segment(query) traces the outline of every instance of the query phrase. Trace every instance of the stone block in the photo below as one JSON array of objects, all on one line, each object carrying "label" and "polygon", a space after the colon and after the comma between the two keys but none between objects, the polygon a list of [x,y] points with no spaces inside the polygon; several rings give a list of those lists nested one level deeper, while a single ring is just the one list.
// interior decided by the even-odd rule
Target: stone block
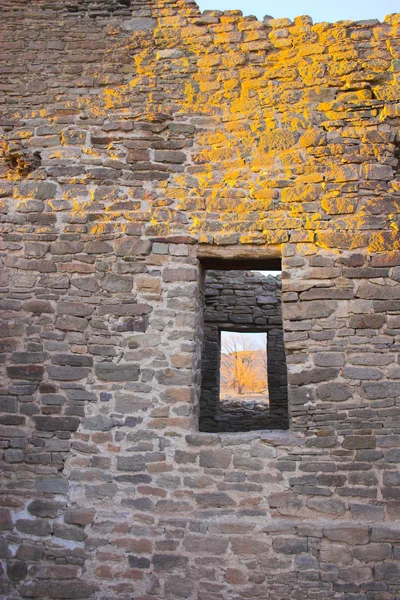
[{"label": "stone block", "polygon": [[83,251],[84,246],[83,242],[78,242],[60,241],[58,242],[53,242],[50,246],[50,250],[51,254],[58,255],[74,255]]},{"label": "stone block", "polygon": [[66,503],[54,501],[46,499],[38,499],[33,501],[28,505],[28,509],[29,513],[35,516],[42,517],[54,518],[58,516],[61,512]]},{"label": "stone block", "polygon": [[113,292],[117,293],[122,292],[128,292],[132,290],[133,284],[133,279],[130,277],[122,276],[114,274],[107,274],[103,280],[101,281],[101,285],[103,289],[109,292]]},{"label": "stone block", "polygon": [[68,431],[72,432],[77,430],[80,422],[80,420],[78,417],[56,416],[36,416],[34,417],[36,429],[39,431],[47,431],[51,432],[58,431]]},{"label": "stone block", "polygon": [[137,381],[139,377],[139,367],[137,364],[131,363],[118,364],[105,362],[95,364],[95,373],[98,378],[104,381],[120,382],[129,381]]},{"label": "stone block", "polygon": [[341,524],[337,524],[324,528],[324,536],[330,540],[350,544],[354,544],[363,545],[369,542],[368,526],[356,526]]},{"label": "stone block", "polygon": [[317,389],[317,396],[322,400],[332,402],[342,402],[347,400],[352,397],[353,391],[351,387],[347,384],[339,382],[329,382],[320,384]]},{"label": "stone block", "polygon": [[386,584],[391,583],[398,583],[400,580],[400,563],[391,563],[387,562],[375,565],[374,570],[376,580],[385,582]]},{"label": "stone block", "polygon": [[120,471],[135,472],[146,471],[146,464],[142,455],[137,455],[133,456],[117,456],[117,470]]},{"label": "stone block", "polygon": [[50,535],[51,531],[51,526],[49,522],[45,520],[39,519],[32,520],[26,519],[18,519],[16,522],[16,527],[18,531],[31,535],[36,536],[46,536]]},{"label": "stone block", "polygon": [[291,321],[291,320],[295,321],[311,319],[318,319],[330,317],[335,312],[337,305],[335,301],[325,301],[315,300],[313,301],[307,301],[285,304],[283,311],[284,319]]},{"label": "stone block", "polygon": [[60,354],[56,353],[58,354],[53,354],[52,359],[53,363],[57,365],[76,367],[80,367],[91,366],[93,365],[93,359],[91,356],[85,355],[61,353]]},{"label": "stone block", "polygon": [[225,507],[234,506],[235,502],[228,494],[221,492],[208,492],[204,493],[196,494],[195,497],[196,502],[203,508],[221,508]]},{"label": "stone block", "polygon": [[308,552],[308,543],[306,538],[286,537],[287,536],[281,537],[279,536],[273,539],[272,546],[275,552],[278,553],[288,555],[296,555],[302,553]]},{"label": "stone block", "polygon": [[370,504],[358,504],[350,503],[350,510],[353,518],[359,521],[370,521],[375,522],[380,521],[384,519],[384,506],[377,506]]},{"label": "stone block", "polygon": [[51,182],[41,181],[26,181],[19,184],[19,193],[24,197],[36,198],[40,200],[47,200],[55,197],[57,187],[55,183]]},{"label": "stone block", "polygon": [[353,550],[353,556],[359,560],[363,562],[377,562],[392,558],[391,557],[392,551],[392,546],[388,543],[371,543],[367,545],[355,547]]},{"label": "stone block", "polygon": [[23,309],[28,312],[35,314],[53,314],[55,311],[51,303],[47,301],[41,300],[28,300],[23,303]]},{"label": "stone block", "polygon": [[323,367],[340,367],[344,366],[345,362],[345,355],[340,352],[317,352],[314,356],[314,362],[316,366]]},{"label": "stone block", "polygon": [[135,556],[133,555],[129,555],[128,557],[128,561],[130,565],[132,568],[141,569],[149,569],[151,565],[150,561],[148,558]]},{"label": "stone block", "polygon": [[61,366],[47,365],[46,368],[48,374],[51,379],[58,381],[77,381],[85,378],[90,374],[90,369],[85,367]]},{"label": "stone block", "polygon": [[88,509],[82,508],[75,509],[70,509],[65,512],[64,519],[65,523],[70,524],[84,526],[89,525],[93,521],[95,514],[95,509],[86,508]]},{"label": "stone block", "polygon": [[313,383],[317,383],[325,381],[336,378],[339,373],[339,369],[331,367],[323,368],[316,367],[312,369],[305,369],[298,373],[293,373],[289,372],[288,379],[289,383],[293,385],[308,385]]},{"label": "stone block", "polygon": [[123,29],[130,32],[145,31],[149,31],[153,30],[156,26],[156,20],[150,17],[134,17],[136,18],[128,19],[123,21]]},{"label": "stone block", "polygon": [[77,317],[71,316],[64,317],[57,317],[55,324],[56,328],[65,331],[73,331],[84,332],[88,326],[88,321],[84,318]]},{"label": "stone block", "polygon": [[11,581],[20,581],[26,578],[28,573],[28,566],[25,562],[18,560],[8,561],[7,568],[7,575]]},{"label": "stone block", "polygon": [[362,388],[364,392],[366,398],[374,400],[379,399],[391,398],[395,398],[399,397],[400,393],[400,382],[386,381],[381,382],[371,383],[366,383],[362,384]]},{"label": "stone block", "polygon": [[36,489],[41,492],[47,493],[62,494],[66,494],[68,490],[68,481],[65,477],[57,475],[51,475],[47,476],[39,477],[36,482]]},{"label": "stone block", "polygon": [[400,530],[396,524],[392,525],[394,526],[378,525],[372,528],[371,535],[371,541],[388,542],[393,542],[398,543],[400,540]]},{"label": "stone block", "polygon": [[126,237],[118,239],[114,242],[114,251],[117,256],[145,256],[151,253],[152,244],[149,240],[145,240],[137,237]]},{"label": "stone block", "polygon": [[197,281],[198,277],[197,270],[192,267],[184,267],[172,268],[168,267],[163,270],[162,280],[167,283],[192,282]]},{"label": "stone block", "polygon": [[93,312],[94,306],[80,302],[58,301],[57,304],[57,315],[67,315],[77,317],[81,317],[90,316]]},{"label": "stone block", "polygon": [[376,446],[376,437],[374,436],[349,435],[345,437],[343,444],[342,443],[343,448],[352,449],[374,449]]},{"label": "stone block", "polygon": [[208,468],[220,468],[224,469],[228,468],[231,462],[232,458],[232,452],[229,450],[215,449],[217,450],[200,450],[200,466]]},{"label": "stone block", "polygon": [[58,599],[79,600],[85,600],[92,597],[95,590],[94,586],[83,581],[73,580],[68,580],[64,581],[60,580],[47,580],[29,584],[21,588],[21,594],[26,597]]},{"label": "stone block", "polygon": [[188,557],[177,554],[163,554],[155,553],[152,558],[152,563],[156,571],[157,570],[168,571],[172,570],[173,571],[179,568],[184,568],[188,563]]},{"label": "stone block", "polygon": [[83,529],[77,526],[71,525],[65,525],[62,523],[55,522],[53,528],[53,532],[54,536],[67,540],[71,540],[75,541],[80,542],[84,541],[87,536]]},{"label": "stone block", "polygon": [[86,243],[85,248],[85,252],[88,254],[107,254],[112,253],[113,249],[111,244],[105,241],[99,240],[91,240]]},{"label": "stone block", "polygon": [[342,371],[343,377],[348,379],[365,380],[378,380],[382,378],[383,374],[381,370],[371,367],[367,368],[357,367],[345,367]]},{"label": "stone block", "polygon": [[3,531],[8,530],[12,530],[14,526],[12,521],[11,514],[9,510],[5,508],[0,508],[0,530]]},{"label": "stone block", "polygon": [[196,577],[185,577],[178,575],[172,575],[166,579],[165,584],[165,588],[166,594],[171,597],[182,598],[189,598],[192,594],[194,587],[196,583]]},{"label": "stone block", "polygon": [[19,547],[16,554],[16,558],[23,561],[42,561],[44,554],[44,550],[40,546],[34,545],[30,545],[27,543],[22,543]]},{"label": "stone block", "polygon": [[231,548],[233,553],[240,556],[254,555],[258,556],[264,554],[269,554],[271,550],[271,544],[266,541],[263,541],[254,537],[240,536],[233,536],[230,538],[231,544]]},{"label": "stone block", "polygon": [[229,544],[229,540],[222,537],[207,535],[189,535],[191,534],[185,536],[183,543],[183,545],[188,553],[203,553],[217,555],[225,554]]},{"label": "stone block", "polygon": [[17,366],[7,366],[7,374],[10,378],[14,379],[18,379],[32,381],[42,381],[44,372],[44,367],[39,365],[19,365]]}]

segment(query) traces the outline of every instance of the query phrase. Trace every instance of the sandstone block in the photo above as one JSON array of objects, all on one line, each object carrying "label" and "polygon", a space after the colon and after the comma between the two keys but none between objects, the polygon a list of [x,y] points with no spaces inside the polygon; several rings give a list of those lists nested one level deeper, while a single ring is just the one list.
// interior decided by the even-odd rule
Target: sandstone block
[{"label": "sandstone block", "polygon": [[37,365],[19,365],[17,366],[7,366],[7,374],[10,378],[34,381],[42,381],[44,372],[44,367]]},{"label": "sandstone block", "polygon": [[19,184],[19,193],[24,197],[36,198],[40,200],[47,200],[55,197],[56,191],[56,184],[52,182],[40,181],[27,181]]},{"label": "sandstone block", "polygon": [[133,555],[129,555],[128,558],[129,563],[132,568],[143,569],[149,569],[151,565],[150,561],[148,558],[135,556]]},{"label": "sandstone block", "polygon": [[35,519],[36,520],[23,519],[19,519],[16,523],[16,528],[23,533],[36,536],[46,536],[50,535],[51,531],[51,526],[48,521]]},{"label": "sandstone block", "polygon": [[69,255],[69,254],[73,255],[79,253],[83,251],[84,245],[82,242],[76,242],[60,241],[51,243],[50,248],[50,253],[57,255]]},{"label": "sandstone block", "polygon": [[371,541],[375,541],[394,542],[398,543],[400,540],[400,530],[396,525],[392,527],[383,525],[381,526],[376,526],[372,528],[371,535]]},{"label": "sandstone block", "polygon": [[183,544],[186,550],[191,553],[204,553],[216,555],[225,554],[230,540],[219,537],[207,535],[205,536],[197,535],[186,535],[184,539]]},{"label": "sandstone block", "polygon": [[95,509],[89,509],[79,508],[77,509],[70,509],[65,513],[64,518],[65,523],[84,526],[89,525],[93,520],[95,513]]},{"label": "sandstone block", "polygon": [[344,525],[339,524],[335,525],[332,525],[324,529],[324,536],[330,540],[335,541],[351,544],[356,544],[363,545],[368,543],[369,539],[368,531],[368,527],[355,526],[349,525]]},{"label": "sandstone block", "polygon": [[91,369],[84,367],[62,366],[47,365],[46,369],[48,374],[50,378],[59,381],[75,381],[80,380],[86,378],[89,374]]},{"label": "sandstone block", "polygon": [[132,289],[133,285],[133,279],[129,277],[120,276],[115,274],[107,274],[103,280],[101,281],[101,285],[104,290],[111,292],[128,292]]},{"label": "sandstone block", "polygon": [[65,505],[63,502],[59,502],[45,499],[39,499],[31,502],[28,506],[28,510],[30,514],[40,517],[45,517],[54,518],[59,515],[61,511]]},{"label": "sandstone block", "polygon": [[308,543],[306,538],[286,537],[278,537],[273,540],[272,545],[273,548],[277,553],[289,555],[296,555],[308,551]]},{"label": "sandstone block", "polygon": [[23,596],[24,595],[28,597],[43,598],[77,600],[82,600],[93,597],[94,587],[91,585],[82,581],[74,580],[68,580],[64,581],[60,580],[54,581],[41,581],[24,586],[21,591]]},{"label": "sandstone block", "polygon": [[26,578],[28,571],[28,567],[25,562],[18,560],[10,561],[7,565],[7,574],[10,580],[15,581],[20,581]]},{"label": "sandstone block", "polygon": [[117,457],[117,470],[119,471],[138,472],[146,470],[146,464],[142,455],[136,455],[134,456],[121,456]]},{"label": "sandstone block", "polygon": [[341,402],[346,400],[352,397],[353,392],[351,387],[347,384],[338,382],[321,383],[317,389],[317,395],[320,399],[328,401],[337,402]]},{"label": "sandstone block", "polygon": [[16,558],[23,561],[40,561],[43,559],[44,553],[43,549],[36,545],[30,545],[27,543],[22,543],[19,547],[16,554]]},{"label": "sandstone block", "polygon": [[61,523],[55,522],[53,528],[53,532],[54,536],[64,539],[68,540],[72,540],[80,542],[84,540],[87,536],[82,528],[72,525],[65,525]]},{"label": "sandstone block", "polygon": [[68,315],[76,317],[82,317],[89,316],[93,313],[94,307],[88,304],[77,302],[61,301],[57,301],[57,314],[62,315]]},{"label": "sandstone block", "polygon": [[53,475],[49,475],[51,476],[39,477],[37,480],[36,485],[36,489],[41,492],[49,493],[62,494],[66,494],[68,490],[68,481],[65,477],[61,476]]},{"label": "sandstone block", "polygon": [[172,283],[197,281],[197,270],[192,267],[186,267],[172,268],[168,267],[163,270],[162,278],[164,282]]},{"label": "sandstone block", "polygon": [[343,353],[339,352],[317,352],[314,356],[314,362],[316,366],[323,367],[340,367],[344,366],[345,362],[345,357]]},{"label": "sandstone block", "polygon": [[137,237],[125,237],[119,239],[114,242],[114,251],[117,256],[143,256],[147,255],[151,252],[152,244],[149,240],[145,240]]},{"label": "sandstone block", "polygon": [[56,328],[66,331],[75,331],[84,332],[88,325],[88,321],[83,318],[72,316],[68,316],[66,317],[57,317],[55,324]]},{"label": "sandstone block", "polygon": [[35,416],[34,420],[35,420],[36,429],[39,431],[76,431],[78,428],[80,420],[78,417],[56,416]]},{"label": "sandstone block", "polygon": [[384,381],[385,382],[370,383],[366,383],[362,384],[362,388],[364,392],[366,398],[375,400],[376,399],[382,399],[390,397],[393,398],[397,398],[400,394],[400,382],[396,382]]},{"label": "sandstone block", "polygon": [[391,557],[391,551],[392,549],[390,543],[371,543],[364,546],[359,546],[353,549],[353,555],[359,560],[365,562],[371,562],[382,561],[387,559]]},{"label": "sandstone block", "polygon": [[113,381],[117,382],[130,381],[137,381],[139,377],[139,365],[132,363],[118,364],[106,362],[97,363],[95,367],[95,373],[98,378],[105,381]]},{"label": "sandstone block", "polygon": [[231,536],[231,544],[232,552],[240,556],[243,555],[260,555],[265,554],[270,552],[271,548],[270,544],[266,541],[262,541],[253,537],[241,536]]},{"label": "sandstone block", "polygon": [[196,502],[203,508],[219,508],[231,506],[235,505],[234,501],[229,495],[222,492],[216,492],[214,493],[210,492],[208,493],[201,493],[195,495]]},{"label": "sandstone block", "polygon": [[377,581],[382,581],[386,583],[397,583],[400,579],[400,563],[389,563],[387,562],[385,563],[375,565],[374,569],[375,577]]},{"label": "sandstone block", "polygon": [[347,435],[343,443],[343,448],[352,449],[370,449],[376,447],[376,437],[372,436],[367,436]]},{"label": "sandstone block", "polygon": [[91,356],[74,354],[61,353],[52,355],[52,360],[54,364],[58,365],[75,367],[79,367],[92,366],[93,364],[93,359]]},{"label": "sandstone block", "polygon": [[323,368],[316,367],[312,369],[306,369],[298,373],[289,373],[288,378],[290,384],[297,385],[307,385],[313,383],[317,383],[328,380],[333,379],[337,377],[339,373],[339,369],[331,367]]},{"label": "sandstone block", "polygon": [[228,468],[231,462],[232,458],[232,452],[229,450],[200,450],[200,466],[208,468],[220,468],[224,469]]},{"label": "sandstone block", "polygon": [[38,300],[30,300],[23,303],[23,309],[34,314],[41,314],[46,313],[51,314],[55,312],[53,307],[50,302],[46,301]]},{"label": "sandstone block", "polygon": [[152,562],[153,565],[156,570],[174,570],[178,568],[181,568],[186,566],[188,562],[188,557],[176,554],[159,554],[157,553],[153,555]]},{"label": "sandstone block", "polygon": [[0,508],[0,530],[4,531],[5,530],[12,530],[13,528],[13,520],[12,522],[11,514],[9,510],[5,508]]}]

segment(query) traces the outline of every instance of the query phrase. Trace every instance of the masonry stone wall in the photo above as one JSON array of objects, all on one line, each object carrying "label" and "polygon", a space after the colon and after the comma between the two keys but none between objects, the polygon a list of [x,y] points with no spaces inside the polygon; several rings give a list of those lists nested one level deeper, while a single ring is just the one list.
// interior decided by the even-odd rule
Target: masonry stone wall
[{"label": "masonry stone wall", "polygon": [[[0,28],[2,161],[1,170],[1,409],[2,487],[1,594],[5,599],[47,598],[235,600],[239,598],[292,599],[395,600],[400,594],[399,542],[400,244],[399,232],[400,15],[389,15],[385,20],[312,24],[311,18],[257,20],[235,11],[201,13],[195,4],[178,0],[155,0],[149,3],[2,0]],[[239,261],[282,259],[282,298],[291,421],[289,432],[205,433],[198,432],[202,330],[201,265],[214,258]]]},{"label": "masonry stone wall", "polygon": [[[266,429],[288,429],[287,369],[282,326],[281,295],[281,283],[279,278],[249,271],[206,271],[204,288],[203,339],[201,370],[201,383],[199,425],[200,431],[219,432],[247,431]],[[221,348],[220,331],[253,332],[268,332],[266,345],[267,359],[268,403],[262,411],[249,410],[243,405],[241,411],[229,411],[227,406],[220,410],[220,354]]]}]

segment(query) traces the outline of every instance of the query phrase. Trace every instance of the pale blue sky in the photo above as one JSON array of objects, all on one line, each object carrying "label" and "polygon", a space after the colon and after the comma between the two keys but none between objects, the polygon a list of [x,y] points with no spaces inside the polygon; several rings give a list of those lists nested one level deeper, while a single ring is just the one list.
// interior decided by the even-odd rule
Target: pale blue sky
[{"label": "pale blue sky", "polygon": [[300,15],[308,15],[312,17],[315,23],[323,21],[354,20],[371,19],[376,18],[382,21],[385,15],[393,13],[400,12],[400,0],[344,0],[335,0],[331,2],[320,0],[282,0],[275,2],[268,0],[196,0],[201,10],[222,10],[237,9],[242,10],[244,15],[254,15],[261,19],[267,14],[277,18],[286,17],[291,19]]}]

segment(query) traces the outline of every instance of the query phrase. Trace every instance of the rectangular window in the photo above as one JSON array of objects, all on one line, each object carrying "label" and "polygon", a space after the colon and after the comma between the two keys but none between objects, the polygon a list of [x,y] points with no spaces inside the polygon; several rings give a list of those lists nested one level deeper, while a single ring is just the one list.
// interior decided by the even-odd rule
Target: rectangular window
[{"label": "rectangular window", "polygon": [[275,267],[268,272],[268,263],[263,265],[264,270],[254,270],[261,267],[257,264],[254,269],[240,270],[240,261],[233,269],[205,268],[204,301],[204,336],[202,356],[202,378],[199,425],[200,431],[225,432],[288,428],[287,376],[282,323],[280,271]]}]

